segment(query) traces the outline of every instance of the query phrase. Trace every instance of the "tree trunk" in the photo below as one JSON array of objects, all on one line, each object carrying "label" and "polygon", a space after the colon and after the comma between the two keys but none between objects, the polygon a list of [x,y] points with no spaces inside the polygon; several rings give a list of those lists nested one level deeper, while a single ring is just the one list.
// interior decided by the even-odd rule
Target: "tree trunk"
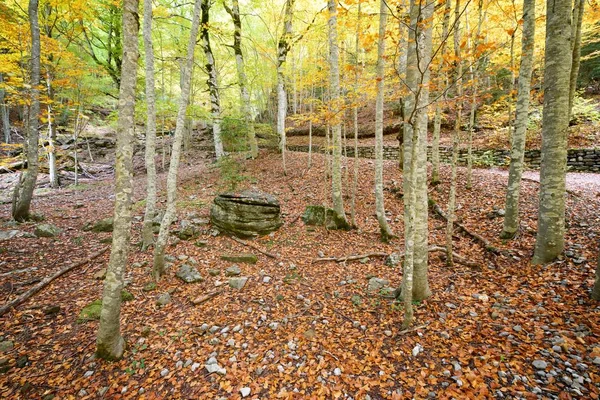
[{"label": "tree trunk", "polygon": [[511,155],[508,184],[506,196],[505,215],[501,237],[507,239],[513,238],[517,233],[519,226],[519,202],[521,182],[524,165],[524,156],[530,97],[530,89],[534,56],[535,20],[535,0],[524,0],[523,11],[523,29],[521,62],[518,80],[518,90],[514,131],[512,138]]},{"label": "tree trunk", "polygon": [[[467,178],[466,189],[472,189],[472,167],[473,161],[472,152],[474,128],[476,120],[477,100],[479,77],[479,64],[477,60],[478,55],[474,53],[473,61],[469,67],[470,77],[472,84],[471,104],[468,131],[468,137],[467,142],[468,146],[467,165]],[[479,0],[478,5],[478,20],[477,29],[473,49],[470,48],[470,39],[468,40],[469,52],[477,53],[479,46],[479,40],[483,19],[483,0]]]},{"label": "tree trunk", "polygon": [[121,291],[124,286],[124,275],[127,263],[130,240],[133,167],[134,115],[138,52],[138,0],[123,0],[123,55],[119,101],[118,135],[117,140],[115,172],[115,195],[114,224],[112,244],[110,259],[104,284],[102,306],[96,346],[96,353],[98,357],[110,360],[117,360],[122,357],[125,347],[125,342],[120,332],[120,319]]},{"label": "tree trunk", "polygon": [[591,298],[594,300],[600,301],[600,252],[599,250],[598,256],[597,265],[595,273],[595,281],[591,294]]},{"label": "tree trunk", "polygon": [[56,154],[55,147],[56,131],[53,123],[54,121],[54,117],[51,105],[54,99],[54,95],[52,87],[52,77],[49,71],[46,76],[47,92],[49,101],[47,105],[48,133],[48,146],[47,144],[49,176],[50,186],[57,189],[59,185],[56,162]]},{"label": "tree trunk", "polygon": [[581,40],[583,13],[585,5],[585,0],[575,0],[575,6],[573,12],[572,29],[571,33],[572,59],[572,67],[570,73],[569,100],[569,120],[570,120],[577,87],[577,79],[578,79],[580,64]]},{"label": "tree trunk", "polygon": [[156,124],[155,91],[154,52],[152,38],[152,0],[144,0],[144,12],[143,35],[145,54],[145,63],[146,69],[145,73],[146,89],[147,114],[145,147],[145,161],[147,176],[146,201],[144,219],[142,233],[142,249],[146,249],[154,242],[153,227],[153,220],[156,215],[156,201],[157,197],[155,153],[156,149]]},{"label": "tree trunk", "polygon": [[385,38],[387,19],[387,6],[385,0],[380,0],[380,17],[379,26],[378,49],[376,72],[376,86],[377,90],[376,101],[375,128],[375,192],[376,214],[380,230],[381,240],[387,242],[393,235],[386,219],[384,204],[383,185],[383,124],[384,102],[384,94],[385,86],[384,82],[385,74]]},{"label": "tree trunk", "polygon": [[440,49],[440,60],[436,75],[437,82],[444,82],[444,87],[440,89],[443,91],[441,98],[436,101],[434,123],[431,157],[432,161],[432,168],[431,183],[435,185],[440,183],[439,170],[440,165],[439,150],[441,127],[442,104],[445,104],[447,97],[447,91],[448,81],[446,72],[444,68],[446,61],[445,52],[446,54],[446,43],[448,36],[451,7],[451,0],[446,0],[445,2]]},{"label": "tree trunk", "polygon": [[361,0],[358,0],[357,13],[357,22],[355,40],[355,53],[353,93],[354,97],[353,117],[354,139],[354,152],[353,175],[353,179],[351,199],[351,223],[353,227],[357,227],[356,216],[356,198],[358,183],[358,171],[359,167],[358,154],[358,116],[359,96],[358,92],[359,76],[359,55],[360,45],[361,13]]},{"label": "tree trunk", "polygon": [[533,260],[533,264],[544,264],[552,261],[562,253],[564,247],[566,173],[567,155],[567,133],[569,121],[569,109],[564,105],[569,103],[569,80],[572,63],[570,17],[570,2],[549,0],[547,4],[544,85],[544,98],[540,177],[540,187],[537,236]]},{"label": "tree trunk", "polygon": [[286,58],[291,46],[293,9],[295,0],[286,0],[285,7],[284,24],[283,31],[278,43],[277,60],[277,132],[280,139],[279,146],[282,156],[282,166],[284,175],[287,175],[285,155],[286,157],[286,143],[285,122],[287,111],[287,96],[285,90],[284,65]]},{"label": "tree trunk", "polygon": [[191,82],[191,72],[193,68],[194,60],[194,51],[199,28],[201,7],[202,7],[204,0],[196,0],[194,7],[193,16],[189,40],[187,50],[186,62],[182,69],[183,81],[181,96],[179,100],[178,111],[170,161],[167,179],[167,203],[165,213],[161,222],[159,234],[155,246],[154,252],[153,271],[152,273],[155,280],[159,280],[165,271],[165,265],[164,254],[168,239],[169,229],[176,213],[177,177],[181,152],[181,148],[185,126],[185,122],[187,107],[189,103]]},{"label": "tree trunk", "polygon": [[[8,105],[6,101],[6,93],[4,89],[0,88],[0,122],[2,126],[2,131],[3,139],[5,143],[10,143],[11,139],[11,135],[9,115],[9,109]],[[3,73],[0,73],[0,86],[3,82]]]},{"label": "tree trunk", "polygon": [[454,130],[452,136],[452,140],[453,144],[452,148],[451,177],[449,198],[448,205],[448,216],[446,232],[447,263],[449,267],[453,267],[453,247],[452,238],[454,229],[453,224],[455,219],[456,197],[457,175],[457,169],[459,146],[459,140],[462,112],[462,89],[462,61],[460,49],[460,0],[456,0],[455,8],[454,37],[454,47],[455,57],[457,65],[455,73],[456,97],[456,117]]},{"label": "tree trunk", "polygon": [[242,32],[242,28],[239,7],[239,0],[232,0],[232,8],[230,8],[224,3],[227,12],[231,15],[234,25],[234,42],[233,47],[236,61],[236,65],[238,76],[238,81],[240,88],[240,92],[242,108],[242,112],[247,131],[247,137],[250,147],[250,153],[252,158],[257,158],[258,154],[258,147],[254,129],[251,105],[251,101],[247,85],[247,79],[243,54],[241,44]]},{"label": "tree trunk", "polygon": [[332,198],[333,208],[340,217],[346,220],[343,201],[341,171],[342,138],[341,135],[340,109],[339,54],[339,48],[337,40],[337,0],[328,0],[329,17],[328,24],[329,28],[330,68],[330,78],[331,96],[330,100],[332,115],[334,115],[334,121],[332,127],[332,142],[333,152],[332,175]]},{"label": "tree trunk", "polygon": [[[213,135],[216,157],[218,159],[224,155],[223,146],[221,135],[221,109],[216,66],[214,56],[211,48],[208,27],[210,13],[210,9],[212,0],[202,0],[202,21],[201,35],[203,47],[206,58],[206,63],[205,67],[208,74],[207,84],[209,89],[210,97]],[[191,77],[191,68],[188,73]],[[189,98],[185,103],[189,102]],[[190,91],[188,87],[188,92]]]},{"label": "tree trunk", "polygon": [[30,103],[28,119],[28,129],[26,143],[26,155],[28,168],[20,177],[18,183],[15,188],[12,205],[12,218],[18,221],[24,221],[30,219],[30,207],[37,179],[39,166],[38,157],[39,125],[40,102],[39,98],[40,70],[40,33],[38,17],[38,0],[29,0],[28,10],[31,34],[31,62],[30,91]]}]

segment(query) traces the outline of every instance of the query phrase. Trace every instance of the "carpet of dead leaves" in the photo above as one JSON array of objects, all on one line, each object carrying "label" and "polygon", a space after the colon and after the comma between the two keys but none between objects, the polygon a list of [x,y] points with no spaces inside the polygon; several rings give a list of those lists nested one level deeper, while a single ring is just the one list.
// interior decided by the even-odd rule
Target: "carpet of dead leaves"
[{"label": "carpet of dead leaves", "polygon": [[[392,229],[400,237],[387,244],[380,242],[374,210],[373,161],[361,159],[357,205],[358,230],[345,232],[306,227],[299,217],[307,204],[330,203],[322,155],[313,155],[313,167],[307,170],[308,154],[288,153],[288,177],[281,174],[279,154],[262,152],[258,160],[245,162],[243,187],[254,187],[277,195],[282,205],[284,227],[251,243],[279,257],[274,260],[225,236],[211,236],[209,226],[200,239],[208,241],[207,247],[196,247],[193,241],[181,241],[167,249],[177,259],[153,292],[141,290],[150,280],[151,253],[132,245],[126,276],[135,299],[122,305],[122,330],[129,348],[120,362],[106,362],[93,358],[98,322],[75,323],[81,307],[101,297],[103,283],[92,276],[107,265],[108,253],[54,281],[30,300],[0,318],[0,337],[14,342],[14,348],[1,355],[11,368],[0,376],[1,399],[102,398],[118,399],[241,398],[240,388],[250,388],[249,398],[386,398],[579,398],[566,382],[551,377],[541,385],[531,363],[538,358],[565,369],[548,352],[565,362],[585,362],[589,379],[581,387],[582,398],[599,398],[600,367],[591,361],[600,355],[600,305],[589,300],[600,228],[600,185],[567,195],[567,257],[545,267],[530,265],[536,226],[537,183],[525,180],[522,195],[522,229],[517,239],[506,243],[498,239],[503,220],[493,216],[495,210],[503,207],[506,178],[483,170],[474,170],[474,189],[466,191],[464,169],[459,174],[458,216],[463,224],[511,254],[495,256],[462,234],[454,234],[455,251],[484,266],[480,271],[457,265],[450,270],[436,253],[430,257],[429,282],[434,295],[416,306],[414,330],[401,332],[402,312],[400,306],[376,293],[366,293],[368,277],[387,278],[394,287],[401,283],[400,267],[387,267],[379,257],[344,263],[313,263],[320,253],[328,257],[403,250],[401,175],[392,161],[385,165],[385,200]],[[75,189],[62,189],[34,201],[34,210],[64,230],[57,238],[18,238],[0,243],[0,274],[19,268],[36,267],[32,272],[0,277],[0,303],[5,303],[30,287],[31,282],[48,275],[69,263],[80,261],[107,245],[100,242],[111,234],[83,232],[83,224],[112,215],[112,180],[103,180]],[[190,160],[182,169],[179,187],[179,219],[195,214],[207,218],[212,198],[224,188],[217,169]],[[249,281],[241,291],[214,284],[227,281],[223,270],[232,265],[219,257],[227,252],[252,252],[258,256],[257,265],[238,264]],[[186,257],[196,258],[204,282],[185,285],[173,274]],[[132,243],[138,243],[143,212],[144,176],[137,176]],[[445,222],[431,213],[429,222],[430,244],[443,244]],[[226,375],[209,374],[203,366],[212,354],[226,370]],[[446,183],[430,189],[430,194],[445,209],[448,187]],[[217,290],[224,290],[207,302],[194,307],[189,300]],[[172,290],[172,303],[157,307],[156,296]],[[8,224],[10,205],[0,206],[1,223]],[[551,339],[562,337],[560,353],[553,352]],[[60,305],[60,313],[47,316],[44,312],[50,305]],[[219,327],[215,334],[200,329],[203,324]],[[222,269],[221,276],[210,277],[208,269]],[[15,228],[33,232],[33,222]],[[350,188],[351,172],[342,177]],[[442,176],[446,182],[450,171],[444,166]],[[19,358],[26,363],[19,369],[15,364]],[[531,389],[537,386],[542,390],[536,396]],[[351,159],[345,171],[353,171]]]}]

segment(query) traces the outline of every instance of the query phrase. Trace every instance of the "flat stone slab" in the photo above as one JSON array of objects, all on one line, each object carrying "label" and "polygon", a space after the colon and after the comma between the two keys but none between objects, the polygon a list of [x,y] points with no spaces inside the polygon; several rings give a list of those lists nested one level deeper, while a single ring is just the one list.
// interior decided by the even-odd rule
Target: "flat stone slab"
[{"label": "flat stone slab", "polygon": [[222,254],[221,257],[222,260],[227,261],[240,263],[255,264],[258,260],[257,256],[251,253],[229,253],[225,254]]}]

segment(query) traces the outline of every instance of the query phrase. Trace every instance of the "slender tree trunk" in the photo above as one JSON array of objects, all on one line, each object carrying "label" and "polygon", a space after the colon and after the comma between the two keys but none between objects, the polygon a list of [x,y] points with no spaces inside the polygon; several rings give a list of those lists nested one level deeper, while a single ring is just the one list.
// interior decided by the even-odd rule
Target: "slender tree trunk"
[{"label": "slender tree trunk", "polygon": [[566,167],[567,161],[567,133],[569,121],[569,109],[564,105],[569,103],[569,80],[572,63],[570,19],[570,2],[562,1],[548,0],[547,4],[544,84],[544,98],[540,177],[540,186],[538,220],[538,229],[533,260],[533,264],[544,264],[552,261],[562,253],[564,247],[565,218]]},{"label": "slender tree trunk", "polygon": [[386,219],[384,204],[383,185],[383,124],[385,79],[385,37],[387,21],[387,6],[385,0],[380,0],[380,12],[377,61],[376,72],[376,83],[377,93],[376,97],[375,126],[375,192],[376,214],[380,230],[381,240],[387,242],[393,235]]},{"label": "slender tree trunk", "polygon": [[[467,178],[466,189],[472,189],[472,169],[473,161],[472,152],[474,129],[476,119],[477,99],[479,80],[479,63],[477,60],[477,56],[475,53],[472,64],[469,67],[470,77],[472,84],[472,89],[470,113],[469,121],[468,138],[467,142],[468,146],[467,167]],[[483,20],[483,0],[479,0],[478,5],[478,21],[477,30],[475,35],[473,52],[477,52],[479,45],[479,37],[481,32],[481,28]],[[469,50],[471,53],[470,39],[468,41]]]},{"label": "slender tree trunk", "polygon": [[577,81],[579,73],[580,63],[582,26],[583,14],[585,6],[585,0],[575,0],[575,6],[573,12],[571,44],[572,48],[572,66],[570,74],[569,99],[569,120],[570,120],[577,87]]},{"label": "slender tree trunk", "polygon": [[457,0],[455,7],[454,40],[454,47],[456,63],[457,62],[455,83],[456,87],[456,114],[455,125],[452,137],[453,144],[452,149],[451,178],[448,208],[448,216],[446,232],[446,251],[447,263],[449,267],[453,267],[453,245],[452,240],[455,216],[456,202],[457,169],[459,146],[459,139],[462,115],[462,61],[460,49],[460,0]]},{"label": "slender tree trunk", "polygon": [[240,88],[240,93],[242,108],[242,112],[247,132],[247,137],[250,148],[251,157],[255,159],[258,155],[258,148],[253,121],[250,95],[247,86],[247,78],[245,70],[245,64],[243,55],[241,42],[242,38],[242,29],[239,6],[239,0],[232,0],[232,7],[230,8],[224,3],[226,10],[232,18],[234,25],[234,42],[233,47],[236,61],[236,65],[238,76],[238,81]]},{"label": "slender tree trunk", "polygon": [[291,46],[293,9],[295,0],[286,0],[285,6],[284,25],[283,31],[278,43],[277,62],[277,132],[280,139],[279,146],[282,153],[282,166],[284,175],[287,175],[286,164],[286,141],[285,122],[287,111],[287,96],[285,90],[284,65],[286,58]]},{"label": "slender tree trunk", "polygon": [[591,294],[591,298],[594,300],[600,301],[600,250],[599,250],[597,262],[597,265],[595,273],[595,281]]},{"label": "slender tree trunk", "polygon": [[[0,88],[0,122],[2,125],[2,131],[3,139],[5,143],[11,143],[11,130],[9,116],[9,108],[6,99],[6,93],[4,89]],[[2,72],[0,75],[0,87],[4,82]]]},{"label": "slender tree trunk", "polygon": [[341,138],[340,107],[339,56],[339,48],[337,40],[337,0],[328,0],[329,18],[328,24],[329,26],[330,68],[330,78],[331,96],[330,101],[332,108],[332,113],[335,119],[332,126],[333,161],[332,168],[332,198],[333,208],[341,218],[346,219],[343,201],[341,172],[342,136]]},{"label": "slender tree trunk", "polygon": [[311,98],[309,104],[309,112],[310,116],[309,121],[309,146],[308,163],[308,167],[311,168],[312,164],[312,117],[313,111],[314,89],[314,84],[311,84]]},{"label": "slender tree trunk", "polygon": [[434,123],[431,157],[432,161],[432,167],[431,184],[440,184],[440,178],[439,172],[440,164],[439,150],[441,127],[442,104],[445,104],[447,100],[447,91],[448,81],[447,74],[445,70],[446,58],[446,43],[448,36],[451,7],[451,0],[445,0],[440,49],[440,60],[436,75],[438,83],[444,82],[444,87],[440,89],[443,93],[441,99],[436,100]]},{"label": "slender tree trunk", "polygon": [[[406,21],[410,19],[410,10],[414,0],[401,0],[400,6],[404,14],[405,12],[404,18],[399,18],[399,38],[398,49],[399,57],[397,74],[404,86],[408,88],[407,76],[408,60],[410,27],[408,26]],[[398,135],[399,146],[398,157],[398,168],[402,171],[405,166],[405,155],[406,151],[405,146],[407,140],[403,136],[409,132],[403,126],[402,133]],[[401,119],[404,124],[407,120],[407,106],[404,99],[401,98],[399,106],[400,107]]]},{"label": "slender tree trunk", "polygon": [[165,271],[165,263],[164,256],[165,250],[168,240],[169,229],[176,213],[177,177],[180,159],[181,148],[185,126],[185,122],[187,107],[189,103],[191,82],[191,72],[193,68],[195,46],[199,28],[201,8],[204,0],[196,0],[195,2],[192,22],[189,40],[187,50],[186,62],[182,69],[183,81],[181,96],[179,100],[178,111],[174,136],[170,163],[167,178],[167,203],[165,213],[161,222],[159,234],[155,246],[154,254],[153,271],[152,273],[155,280],[159,280]]},{"label": "slender tree trunk", "polygon": [[514,131],[512,138],[511,158],[505,208],[504,222],[501,237],[507,239],[513,238],[519,230],[519,202],[521,183],[524,166],[524,156],[530,97],[530,90],[534,56],[535,20],[535,0],[524,0],[523,11],[523,28],[521,62],[518,80],[518,90]]},{"label": "slender tree trunk", "polygon": [[220,97],[218,85],[217,72],[214,56],[210,45],[209,26],[210,9],[212,0],[202,0],[202,7],[201,35],[204,52],[206,57],[206,68],[208,75],[207,84],[209,89],[211,106],[212,126],[215,150],[217,159],[221,158],[224,154],[221,133],[221,112]]},{"label": "slender tree trunk", "polygon": [[19,176],[19,180],[14,192],[12,206],[12,218],[18,221],[24,221],[30,219],[30,208],[36,183],[39,168],[38,155],[39,127],[40,99],[39,101],[40,67],[40,33],[38,17],[38,0],[29,0],[28,10],[31,34],[31,50],[30,103],[28,119],[28,127],[26,144],[27,170]]},{"label": "slender tree trunk", "polygon": [[359,68],[359,62],[361,18],[361,0],[358,0],[357,13],[357,22],[355,40],[355,46],[354,81],[353,86],[354,98],[353,117],[354,139],[354,152],[353,175],[353,179],[351,199],[351,223],[353,227],[357,227],[356,216],[356,199],[358,183],[358,171],[359,167],[358,152],[358,117],[359,97],[358,88],[360,71]]},{"label": "slender tree trunk", "polygon": [[146,201],[144,219],[142,233],[142,249],[146,249],[154,242],[153,227],[153,220],[156,215],[156,201],[157,197],[155,152],[156,150],[156,124],[155,89],[154,54],[152,36],[152,0],[144,0],[144,12],[143,35],[145,54],[145,68],[147,113],[145,149],[145,160],[147,176]]},{"label": "slender tree trunk", "polygon": [[51,104],[54,98],[54,95],[52,87],[52,77],[49,71],[46,76],[47,90],[49,101],[47,105],[48,129],[48,144],[47,148],[48,156],[49,178],[51,188],[58,188],[59,185],[56,162],[56,152],[55,147],[56,131],[53,123],[54,121],[54,117]]},{"label": "slender tree trunk", "polygon": [[115,169],[115,194],[114,225],[111,254],[104,285],[101,313],[96,345],[96,354],[101,358],[112,360],[117,360],[121,358],[125,349],[125,342],[120,332],[120,319],[121,291],[124,286],[124,275],[126,267],[130,240],[133,167],[134,115],[138,51],[138,0],[123,0],[123,54],[119,103],[119,111],[116,162]]}]

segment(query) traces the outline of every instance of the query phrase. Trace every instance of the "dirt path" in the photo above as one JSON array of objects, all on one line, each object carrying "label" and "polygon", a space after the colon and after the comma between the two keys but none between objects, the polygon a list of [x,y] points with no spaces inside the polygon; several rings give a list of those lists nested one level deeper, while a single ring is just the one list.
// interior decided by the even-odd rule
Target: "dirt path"
[{"label": "dirt path", "polygon": [[[567,173],[566,182],[567,190],[586,192],[587,194],[600,196],[600,174],[575,172]],[[525,171],[523,177],[529,180],[533,180],[539,182],[539,171]],[[508,170],[493,168],[486,171],[491,175],[496,175],[504,177],[508,177]],[[485,171],[484,169],[479,171]]]}]

